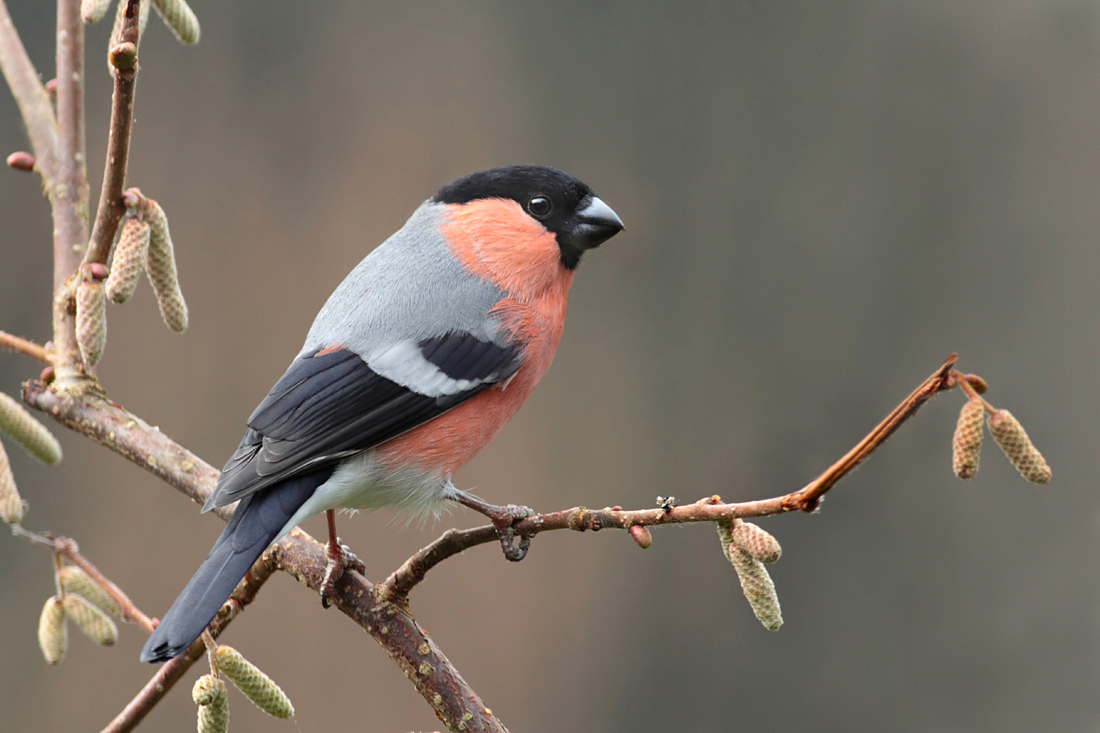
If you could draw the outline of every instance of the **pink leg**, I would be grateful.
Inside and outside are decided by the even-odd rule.
[[[351,553],[349,548],[341,543],[336,534],[335,519],[335,510],[327,510],[326,515],[328,525],[329,539],[326,546],[327,565],[320,588],[322,606],[328,608],[336,597],[336,585],[342,576],[345,569],[349,567],[353,570],[361,573],[365,572],[365,566],[355,555]]]
[[[534,511],[528,507],[510,504],[501,506],[491,504],[463,491],[458,491],[455,497],[456,501],[484,515],[491,520],[500,540],[505,557],[510,561],[517,562],[524,559],[529,548],[531,536],[520,534],[518,545],[512,543],[516,533],[512,526],[516,522],[534,515]]]

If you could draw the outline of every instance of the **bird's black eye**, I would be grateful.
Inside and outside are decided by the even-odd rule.
[[[550,199],[544,196],[534,196],[528,203],[527,207],[529,212],[535,217],[542,218],[546,216],[552,211],[553,205]]]

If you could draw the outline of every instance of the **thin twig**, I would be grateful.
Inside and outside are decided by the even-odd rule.
[[[0,67],[12,92],[26,126],[36,160],[35,168],[46,184],[47,191],[54,176],[58,152],[58,140],[57,123],[49,93],[45,90],[13,24],[4,2],[0,0]]]
[[[451,530],[412,557],[384,582],[375,586],[355,571],[346,571],[337,585],[336,606],[374,637],[404,672],[451,730],[500,732],[506,730],[417,623],[407,608],[407,595],[432,567],[462,550],[497,539],[494,528],[487,526],[466,530]],[[952,355],[853,450],[803,489],[784,496],[726,505],[715,495],[690,505],[626,511],[616,507],[593,511],[581,507],[528,518],[516,524],[515,531],[531,535],[553,529],[592,530],[689,522],[726,520],[736,517],[763,516],[816,508],[821,496],[886,440],[893,431],[938,392],[958,386],[949,373],[957,357]],[[200,504],[213,488],[218,473],[212,467],[120,407],[94,394],[57,394],[38,382],[24,384],[23,401],[50,414],[56,419],[151,471]],[[269,550],[278,566],[312,589],[318,591],[327,563],[324,546],[297,528]],[[131,705],[147,712],[157,702],[145,691]],[[201,639],[191,646],[188,656],[202,654]],[[130,727],[115,727],[107,730],[122,731]]]
[[[526,518],[514,525],[515,533],[532,536],[540,532],[564,529],[579,531],[615,528],[628,530],[635,525],[647,526],[680,523],[726,521],[738,518],[768,516],[796,510],[812,511],[819,505],[823,495],[883,443],[906,420],[933,396],[956,385],[956,381],[948,378],[957,358],[953,353],[942,365],[848,453],[813,481],[798,491],[774,498],[738,503],[724,503],[715,495],[691,504],[666,508],[625,511],[617,507],[595,510],[580,507]],[[406,605],[408,594],[425,576],[428,571],[447,558],[478,545],[498,540],[494,527],[487,525],[465,530],[450,530],[411,557],[381,584],[394,602]]]
[[[133,730],[187,671],[193,663],[204,655],[206,647],[200,638],[187,651],[164,664],[143,688],[113,721],[103,729],[101,733],[126,733]],[[270,548],[252,567],[209,627],[211,635],[216,638],[241,611],[254,600],[259,590],[277,568]]]
[[[0,347],[15,352],[23,354],[42,362],[48,365],[52,363],[44,347],[33,342],[5,332],[0,331]]]
[[[139,64],[135,63],[127,69],[113,68],[114,86],[106,162],[101,192],[94,226],[85,259],[86,263],[106,263],[120,221],[126,210],[122,200],[127,168],[133,114],[134,94]],[[120,33],[120,43],[131,43],[137,46],[139,30],[138,0],[119,0],[128,4]]]
[[[134,605],[127,595],[103,574],[85,557],[80,553],[76,542],[70,538],[64,537],[55,538],[51,535],[34,532],[17,525],[12,527],[13,534],[25,537],[33,542],[50,548],[59,564],[58,587],[61,594],[60,571],[60,562],[62,557],[80,568],[117,604],[122,619],[137,624],[147,632],[151,633],[155,627],[155,623]]]
[[[57,0],[57,115],[58,149],[57,174],[51,198],[54,224],[54,292],[58,291],[79,265],[87,237],[88,185],[86,175],[86,163],[84,85],[84,24],[81,17],[79,0]]]

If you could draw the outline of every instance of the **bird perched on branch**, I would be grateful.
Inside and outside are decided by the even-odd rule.
[[[141,654],[142,661],[153,662],[175,658],[197,639],[262,552],[303,520],[326,511],[329,523],[328,566],[321,592],[326,602],[350,558],[335,535],[334,509],[370,509],[388,506],[420,512],[437,510],[453,500],[490,517],[509,560],[523,559],[528,538],[515,545],[511,525],[531,511],[514,505],[494,506],[454,487],[451,475],[481,451],[521,406],[550,365],[562,334],[568,290],[581,255],[623,230],[621,219],[581,181],[551,168],[527,165],[497,168],[457,179],[421,205],[401,229],[365,258],[337,288],[316,317],[300,353],[250,417],[240,446],[228,461],[203,511],[240,501],[210,553],[150,637]]]

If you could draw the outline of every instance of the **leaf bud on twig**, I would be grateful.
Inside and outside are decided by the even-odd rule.
[[[36,160],[32,154],[24,151],[18,151],[10,154],[6,160],[8,166],[14,169],[25,171],[33,171]]]
[[[225,733],[228,729],[229,713],[228,708],[227,691],[224,683],[215,674],[207,674],[199,678],[193,687],[192,696],[195,703],[199,706],[198,715],[198,733]]]
[[[86,367],[93,368],[102,357],[106,342],[106,300],[103,285],[99,282],[82,282],[77,285],[76,302],[76,329],[79,348]]]
[[[738,520],[733,527],[731,538],[733,544],[738,548],[747,552],[754,558],[764,563],[774,563],[779,559],[782,553],[781,547],[776,538],[762,528],[755,524]]]
[[[110,49],[108,59],[110,64],[117,69],[121,71],[127,71],[134,68],[137,63],[137,46],[129,42],[123,42],[114,46]]]
[[[118,0],[118,6],[114,23],[108,46],[109,49],[113,49],[123,42],[121,32],[129,0]],[[140,0],[138,12],[138,38],[135,42],[139,45],[144,36],[151,8],[151,0]],[[115,70],[109,60],[109,69],[113,74]]]
[[[953,438],[953,471],[961,479],[971,479],[978,473],[983,429],[983,417],[985,413],[984,402],[977,397],[966,401],[960,412]]]
[[[123,303],[131,297],[145,266],[150,239],[150,228],[148,224],[136,218],[127,218],[122,227],[120,237],[112,258],[110,274],[105,282],[106,296],[116,303]]]
[[[117,618],[122,618],[121,610],[113,598],[102,588],[81,568],[75,565],[65,565],[59,572],[59,576],[62,586],[67,593],[76,593],[101,610]]]
[[[65,622],[66,614],[61,599],[55,596],[48,599],[41,614],[38,632],[38,638],[41,650],[47,662],[52,665],[58,664],[64,658],[67,647],[67,630]]]
[[[194,12],[184,0],[153,0],[156,10],[166,24],[180,42],[189,45],[197,44],[200,37],[200,28],[198,20]]]
[[[181,332],[186,329],[188,322],[187,307],[179,286],[173,246],[165,213],[156,201],[148,198],[145,213],[145,219],[150,227],[150,240],[146,263],[146,271],[155,291],[163,321],[174,331]]]
[[[649,530],[645,526],[639,525],[633,525],[628,529],[631,536],[642,549],[646,549],[650,547],[652,543],[652,536]]]
[[[66,613],[83,633],[90,639],[101,645],[108,646],[112,645],[117,641],[118,633],[117,627],[110,618],[81,595],[72,593],[67,593],[62,601]]]
[[[25,511],[25,504],[18,493],[8,457],[2,443],[0,443],[0,519],[9,524],[18,524],[22,521]]]
[[[96,23],[103,18],[110,4],[110,0],[82,0],[81,7],[81,13],[83,21],[87,24],[92,24]],[[120,1],[125,2],[125,0]]]
[[[44,425],[37,420],[15,400],[6,394],[0,392],[0,431],[8,435],[33,457],[47,465],[56,465],[62,458],[62,450],[56,439]]]
[[[1052,476],[1051,470],[1043,457],[1032,443],[1023,427],[1013,415],[1006,410],[999,410],[989,417],[988,423],[991,434],[1002,450],[1022,476],[1032,483],[1046,484]]]

